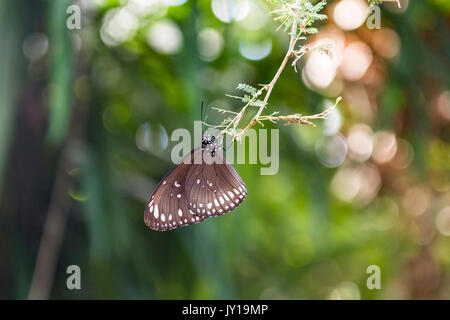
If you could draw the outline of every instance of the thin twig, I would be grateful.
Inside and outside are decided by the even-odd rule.
[[[263,100],[266,104],[274,87],[281,74],[290,58],[293,56],[294,47],[296,42],[297,34],[297,26],[298,22],[294,19],[292,23],[290,38],[290,42],[289,47],[284,58],[273,79],[268,85],[262,88],[267,90]],[[261,106],[258,110],[256,114],[247,126],[235,136],[236,140],[240,140],[251,127],[258,122],[258,118],[259,118],[265,106]],[[296,0],[295,6],[299,6],[302,0]]]
[[[66,145],[62,153],[58,166],[49,208],[46,218],[32,279],[28,299],[33,300],[37,300],[48,299],[51,291],[58,258],[64,235],[64,232],[68,216],[68,213],[71,202],[68,192],[73,183],[72,179],[67,172],[72,166],[70,162],[68,154],[73,146],[69,141]]]
[[[328,108],[322,112],[318,114],[303,116],[299,114],[288,115],[274,116],[275,113],[271,115],[267,116],[261,116],[256,120],[260,123],[264,121],[278,122],[279,121],[285,121],[289,124],[304,124],[314,126],[316,125],[310,120],[322,119],[326,119],[331,112],[337,105],[341,101],[342,97],[338,97],[334,105]]]

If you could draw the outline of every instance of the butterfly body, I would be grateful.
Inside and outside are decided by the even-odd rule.
[[[210,217],[224,214],[236,208],[244,199],[247,193],[245,184],[240,176],[228,162],[220,151],[214,136],[204,136],[201,147],[193,150],[168,172],[158,185],[149,200],[145,209],[144,218],[145,223],[153,230],[165,231],[200,222]]]

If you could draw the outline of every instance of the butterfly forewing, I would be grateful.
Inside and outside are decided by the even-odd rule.
[[[211,216],[221,215],[234,209],[242,202],[246,195],[245,183],[234,169],[218,151],[212,156],[214,161],[195,164],[194,159],[204,159],[201,157],[212,157],[208,149],[197,148],[189,154],[178,164],[173,167],[157,186],[146,206],[144,218],[146,224],[153,230],[164,231],[199,222]]]

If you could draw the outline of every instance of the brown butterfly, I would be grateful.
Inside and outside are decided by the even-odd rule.
[[[148,201],[144,215],[144,221],[152,230],[165,231],[200,222],[210,217],[224,214],[236,208],[244,199],[247,193],[245,183],[233,167],[227,161],[221,152],[214,136],[207,135],[202,140],[202,146],[193,150],[168,172],[158,185]]]

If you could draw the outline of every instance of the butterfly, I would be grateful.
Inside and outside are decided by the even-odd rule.
[[[220,151],[220,146],[214,136],[206,135],[202,139],[201,147],[194,149],[172,168],[160,182],[151,196],[145,208],[144,221],[151,229],[159,231],[166,231],[200,222],[210,217],[222,215],[235,209],[245,198],[247,194],[246,184]]]

